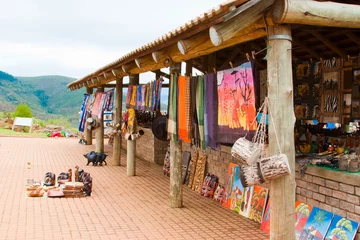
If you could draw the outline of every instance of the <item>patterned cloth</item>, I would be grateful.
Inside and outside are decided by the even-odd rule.
[[[126,98],[126,106],[127,108],[131,107],[130,104],[131,97],[132,93],[133,85],[129,84]]]
[[[157,86],[156,101],[155,111],[160,111],[161,107],[161,96],[162,84],[164,80],[162,79],[164,78],[161,78],[157,80]]]
[[[249,136],[253,135],[256,128],[256,123],[251,128],[250,126],[256,115],[253,70],[250,62],[247,62],[234,69],[231,69],[217,72],[218,92],[218,129],[217,142],[222,143],[233,143],[240,137],[245,135],[246,132],[251,130]]]
[[[103,92],[96,92],[95,97],[95,98],[91,111],[92,117],[97,117],[99,113],[100,109],[100,103]]]
[[[198,76],[198,82],[196,88],[196,109],[198,124],[200,139],[200,146],[203,150],[206,148],[205,143],[204,121],[204,76]]]
[[[172,74],[171,77],[170,85],[169,90],[169,112],[168,116],[167,127],[168,139],[172,140],[173,141],[178,141],[177,128],[178,128],[177,121],[177,85],[178,78],[177,74]]]
[[[200,155],[198,158],[198,160],[196,165],[196,169],[194,177],[193,185],[192,186],[192,190],[199,193],[201,192],[202,185],[204,177],[206,164],[206,160],[207,156],[205,155]]]
[[[189,104],[189,100],[190,99],[186,100],[186,90],[187,84],[186,82],[187,80],[185,76],[179,76],[178,81],[178,131],[179,139],[183,141],[183,142],[190,143],[191,139],[189,138],[190,132],[188,131],[188,127],[187,116],[190,116],[190,106],[185,104]]]
[[[138,85],[136,86],[137,88],[136,103],[136,110],[141,110],[142,104],[143,103],[142,96],[142,85]]]
[[[102,109],[104,110],[102,111],[111,111],[113,110],[114,94],[115,90],[113,89],[110,90],[105,93],[105,96]]]
[[[186,77],[185,97],[185,113],[186,127],[187,137],[191,142],[192,136],[192,118],[191,111],[192,107],[191,96],[191,79],[190,77]]]
[[[129,106],[132,108],[136,109],[136,101],[137,97],[136,99],[137,93],[137,87],[136,85],[132,85],[132,89],[131,94]]]
[[[79,122],[78,129],[80,132],[84,132],[86,122],[87,112],[89,108],[91,100],[91,94],[84,94],[84,97],[83,102],[81,107],[80,116]]]
[[[147,83],[146,86],[145,101],[145,110],[149,110],[149,99],[150,95],[149,97],[150,93],[150,83]]]
[[[196,90],[198,82],[198,77],[193,77],[191,78],[190,87],[190,92],[191,108],[191,112],[190,112],[192,120],[191,133],[192,140],[192,144],[198,147],[200,146],[200,134],[199,130],[197,113],[196,108],[197,103],[195,102],[197,101],[196,94]]]
[[[204,123],[205,131],[205,140],[206,146],[215,149],[220,149],[220,144],[216,142],[217,138],[218,126],[218,102],[217,83],[216,74],[211,73],[205,76],[205,100],[206,98],[205,105]]]

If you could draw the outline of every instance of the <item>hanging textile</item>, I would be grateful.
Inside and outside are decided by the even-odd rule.
[[[204,121],[205,133],[205,140],[206,146],[215,149],[219,149],[221,145],[216,142],[217,138],[218,126],[218,100],[217,81],[216,74],[212,73],[205,75],[205,100],[206,98],[205,105]]]
[[[178,78],[177,74],[172,74],[171,77],[169,91],[169,106],[168,121],[167,125],[168,139],[172,140],[173,141],[178,141],[177,128],[177,84]]]
[[[196,100],[197,102],[196,94],[196,90],[198,82],[198,77],[192,77],[190,83],[190,90],[191,108],[191,112],[190,112],[192,120],[191,133],[192,140],[192,144],[198,147],[200,147],[200,134],[199,130],[197,113],[196,108]]]
[[[191,139],[189,137],[189,133],[187,128],[188,124],[186,117],[191,114],[187,114],[187,112],[190,112],[190,99],[186,100],[186,89],[187,83],[186,85],[187,78],[184,76],[179,76],[178,81],[178,129],[179,139],[187,143],[191,143]],[[189,77],[188,80],[190,80]]]
[[[79,122],[78,129],[80,132],[84,132],[86,120],[87,115],[87,111],[89,107],[91,99],[91,95],[89,94],[84,94],[84,97],[83,102],[81,107],[80,116]]]
[[[136,88],[137,86],[136,102],[136,108],[134,109],[139,110],[143,110],[141,109],[143,101],[142,98],[142,85],[137,85]]]
[[[104,109],[103,109],[105,102],[106,97],[106,93],[102,93],[101,96],[100,100],[100,104],[98,105],[100,105],[98,115],[97,114],[98,119],[102,119],[103,115],[103,113]]]
[[[185,95],[185,111],[186,129],[187,137],[190,141],[191,143],[192,135],[192,118],[191,111],[192,107],[191,96],[191,78],[187,76],[186,78]]]
[[[114,95],[114,91],[116,90],[112,89],[110,90],[105,93],[105,97],[103,107],[103,111],[112,111],[113,109]]]
[[[254,84],[253,71],[250,62],[247,62],[234,69],[225,70],[217,72],[218,92],[218,129],[217,142],[222,143],[234,143],[237,139],[245,134],[247,130],[251,130],[250,134],[247,135],[251,138],[257,126],[254,124],[250,129],[250,126],[255,117],[256,113],[255,103]]]
[[[151,81],[149,84],[149,93],[148,110],[151,111],[152,109],[152,105],[153,89],[153,85]]]
[[[147,83],[146,86],[145,101],[145,110],[149,110],[149,106],[150,90],[150,83]]]
[[[127,108],[131,107],[130,104],[132,93],[133,85],[129,84],[126,98],[126,106]]]
[[[141,85],[141,99],[142,99],[141,103],[139,107],[139,110],[145,110],[146,98],[146,94],[147,86],[145,85]]]
[[[100,105],[102,94],[102,92],[96,92],[95,97],[95,99],[92,107],[91,112],[92,117],[97,117],[99,113],[100,109]]]
[[[156,81],[152,81],[151,83],[152,85],[152,94],[151,109],[153,111],[155,111],[156,95],[156,85],[157,87]]]
[[[130,101],[129,106],[132,108],[136,109],[136,99],[137,91],[137,87],[136,85],[132,85],[132,88]]]
[[[164,78],[161,78],[157,80],[157,87],[156,102],[155,111],[160,111],[161,109],[161,96],[162,84],[164,80],[162,79]]]
[[[198,82],[196,88],[196,111],[198,123],[199,132],[200,142],[200,146],[203,150],[206,148],[205,143],[204,124],[204,76],[198,76]]]

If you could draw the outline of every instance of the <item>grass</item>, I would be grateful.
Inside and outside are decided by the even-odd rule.
[[[3,136],[18,136],[25,137],[23,136],[32,137],[46,137],[46,134],[44,133],[32,133],[16,132],[11,130],[5,129],[1,129],[0,127],[0,137]]]

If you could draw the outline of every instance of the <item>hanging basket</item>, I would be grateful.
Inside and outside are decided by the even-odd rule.
[[[265,182],[260,169],[259,163],[256,163],[251,166],[241,166],[240,173],[240,178],[241,182],[244,187],[248,187],[261,184]]]
[[[260,156],[261,152],[261,148],[259,144],[250,141],[245,138],[239,138],[234,144],[231,150],[231,154],[235,159],[239,161],[238,164],[241,165],[248,165],[250,166],[257,162]]]
[[[270,157],[262,158],[259,160],[261,172],[265,180],[269,181],[276,178],[286,175],[288,175],[291,173],[289,164],[287,156],[284,154],[278,154]]]

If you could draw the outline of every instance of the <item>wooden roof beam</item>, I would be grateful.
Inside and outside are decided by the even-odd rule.
[[[325,45],[332,50],[337,54],[343,58],[346,58],[347,56],[347,54],[342,50],[333,44],[330,40],[326,38],[321,34],[317,32],[311,32],[315,37]]]
[[[138,58],[137,58],[134,60],[138,68],[144,68],[146,66],[152,65],[154,64],[154,60],[151,54],[145,56],[144,57]]]
[[[161,71],[162,70],[159,70],[155,71],[151,71],[156,74],[157,72],[158,71],[160,75],[160,76],[164,77],[168,79],[170,79],[170,75],[166,73]]]
[[[327,1],[323,2],[304,0],[283,0],[281,1],[277,1],[272,10],[272,19],[275,23],[280,24],[284,23],[297,24],[310,25],[334,27],[353,28],[360,28],[360,5],[345,4]]]
[[[307,46],[300,40],[295,40],[293,37],[293,42],[298,45],[304,50],[309,53],[310,53],[311,56],[318,60],[320,60],[320,58],[321,58],[319,54]]]
[[[258,0],[252,0],[244,4],[234,11],[237,11],[237,15],[234,16],[221,23],[214,26],[210,27],[209,31],[211,42],[216,46],[218,46],[234,37],[238,32],[244,29],[263,17],[264,11],[274,3],[274,0],[268,0],[264,1]]]
[[[360,38],[353,33],[349,32],[346,32],[345,34],[351,41],[355,43],[359,46],[360,46]]]

